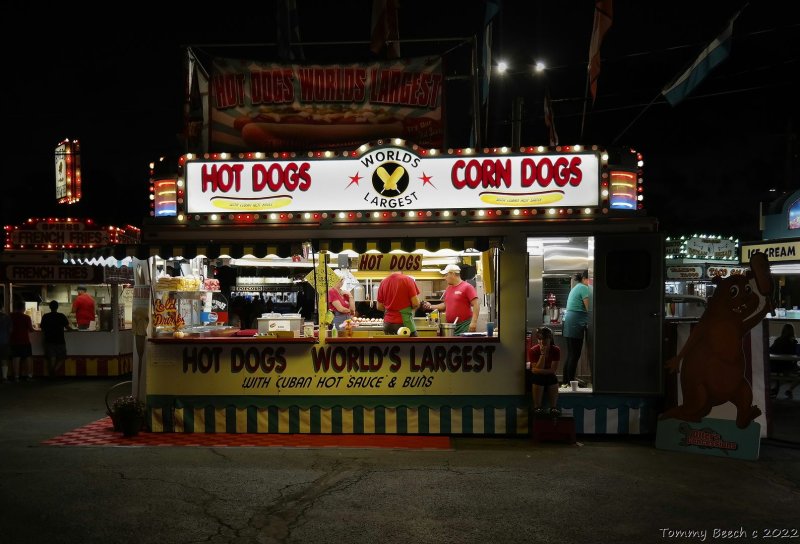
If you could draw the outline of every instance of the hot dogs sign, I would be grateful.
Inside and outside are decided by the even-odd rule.
[[[235,213],[328,211],[369,211],[388,210],[400,212],[416,210],[547,207],[591,207],[600,204],[600,158],[598,152],[579,152],[559,154],[522,153],[483,155],[461,154],[442,156],[423,154],[407,148],[386,146],[369,149],[362,154],[338,158],[323,158],[318,155],[270,160],[187,160],[185,167],[186,209],[187,213]]]
[[[443,139],[442,107],[444,82],[441,70],[441,57],[430,57],[364,64],[308,65],[273,64],[253,61],[218,58],[213,60],[210,82],[211,128],[212,150],[283,151],[289,149],[351,147],[366,141],[382,138],[402,137],[428,147],[441,147]]]

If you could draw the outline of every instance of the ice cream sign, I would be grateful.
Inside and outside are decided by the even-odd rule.
[[[558,207],[594,207],[600,202],[600,161],[598,153],[530,154],[507,154],[475,155],[463,153],[440,156],[399,147],[382,147],[369,150],[361,155],[354,153],[338,158],[326,158],[318,153],[306,157],[242,160],[187,160],[185,168],[186,208],[187,213],[242,213],[322,211],[404,211],[446,209]]]

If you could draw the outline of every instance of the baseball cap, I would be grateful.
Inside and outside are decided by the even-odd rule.
[[[453,264],[448,264],[444,269],[439,272],[444,275],[450,272],[457,272],[460,276],[461,270],[460,266]]]
[[[87,291],[87,290],[86,286],[80,285],[77,288],[78,291]]]

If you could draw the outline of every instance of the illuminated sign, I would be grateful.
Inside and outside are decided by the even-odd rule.
[[[230,151],[282,151],[288,148],[354,148],[353,143],[397,137],[409,140],[425,147],[441,147],[444,139],[443,98],[445,87],[440,56],[356,64],[308,65],[279,64],[237,59],[212,58],[209,84],[210,136],[212,149]]]
[[[739,240],[711,235],[696,235],[689,237],[681,237],[677,239],[666,239],[665,244],[665,253],[668,259],[672,258],[710,261],[717,260],[728,261],[737,259],[738,254]]]
[[[709,266],[706,271],[707,278],[713,278],[718,277],[721,279],[725,278],[729,276],[744,275],[750,268],[735,267],[715,266]]]
[[[172,216],[177,216],[177,200],[178,196],[177,189],[177,181],[173,178],[166,178],[162,179],[156,179],[152,181],[153,186],[154,210],[155,217]]]
[[[9,282],[41,284],[74,283],[97,283],[102,281],[102,274],[98,268],[89,266],[53,265],[37,263],[33,264],[20,264],[6,265],[0,269],[0,280]]]
[[[800,240],[790,240],[786,241],[760,244],[743,245],[741,249],[741,258],[742,262],[748,262],[754,253],[764,253],[771,262],[792,261],[796,261],[800,260]]]
[[[22,225],[13,227],[6,226],[6,249],[54,249],[93,248],[113,244],[134,244],[139,242],[139,230],[134,227],[127,227],[123,229],[115,227],[98,227],[90,220],[51,218],[47,219],[31,219]]]
[[[296,212],[322,210],[353,211],[396,211],[451,209],[566,207],[595,207],[600,203],[600,153],[457,155],[434,156],[399,147],[379,147],[359,156],[330,159],[315,156],[268,160],[188,160],[185,167],[187,213],[217,213]]]
[[[81,197],[81,179],[80,156],[80,146],[78,140],[71,141],[65,140],[58,144],[55,150],[55,189],[56,199],[59,204],[72,204],[78,202]]]
[[[707,238],[701,237],[694,237],[687,240],[684,251],[687,257],[692,258],[719,259],[731,259],[736,257],[737,253],[737,245],[736,241],[728,239],[722,239],[711,237]]]
[[[667,279],[698,279],[702,277],[702,267],[698,266],[677,266],[673,267],[667,267]]]
[[[380,254],[368,253],[360,256],[357,260],[357,268],[359,272],[370,271],[419,271],[422,267],[422,256],[417,254]]]

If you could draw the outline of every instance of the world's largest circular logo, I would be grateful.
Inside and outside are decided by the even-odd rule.
[[[404,193],[408,187],[409,183],[409,175],[405,168],[400,164],[393,162],[387,162],[376,168],[372,175],[372,185],[375,191],[381,195],[387,197],[393,197],[398,196]]]

